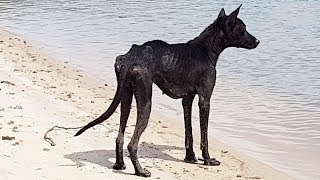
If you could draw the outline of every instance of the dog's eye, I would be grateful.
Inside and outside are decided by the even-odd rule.
[[[244,30],[242,30],[241,33],[242,36],[244,36],[246,31]]]

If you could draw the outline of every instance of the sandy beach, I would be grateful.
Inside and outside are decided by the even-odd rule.
[[[74,137],[76,130],[55,129],[47,135],[54,140],[57,146],[52,146],[43,139],[45,132],[55,125],[70,127],[82,126],[89,122],[106,110],[114,95],[114,87],[91,77],[63,62],[59,63],[31,45],[28,41],[6,31],[0,30],[0,134],[1,138],[0,143],[0,179],[144,179],[133,175],[134,170],[125,148],[125,162],[128,169],[121,171],[116,171],[112,169],[115,158],[115,143],[119,122],[119,110],[101,125],[97,125],[78,137]],[[142,165],[149,169],[152,174],[150,179],[274,179],[294,179],[238,152],[229,146],[210,138],[209,146],[211,155],[223,163],[218,167],[204,166],[200,160],[195,164],[188,164],[183,161],[185,155],[184,144],[184,126],[177,121],[162,117],[160,113],[153,112],[148,126],[141,138],[138,153]],[[125,147],[130,139],[134,128],[136,113],[135,106],[133,106],[125,136]],[[199,148],[199,130],[194,128],[194,147],[197,158],[202,154]]]

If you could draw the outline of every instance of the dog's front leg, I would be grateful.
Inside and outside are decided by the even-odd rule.
[[[206,165],[210,165],[215,166],[220,165],[220,162],[216,160],[213,157],[211,160],[208,150],[208,122],[210,106],[210,97],[206,97],[199,95],[199,103],[200,121],[201,140],[200,148],[202,151],[202,155],[204,160],[204,164]]]
[[[191,119],[192,107],[192,103],[194,99],[195,95],[188,95],[190,96],[183,97],[182,102],[184,113],[185,132],[185,139],[186,155],[184,161],[190,163],[195,163],[197,160],[195,156],[195,154],[193,150],[193,141],[192,126]]]

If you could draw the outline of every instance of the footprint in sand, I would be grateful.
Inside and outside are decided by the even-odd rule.
[[[11,106],[8,108],[13,109],[23,109],[22,106],[17,105],[15,106]]]

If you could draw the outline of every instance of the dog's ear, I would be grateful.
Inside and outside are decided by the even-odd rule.
[[[226,16],[224,8],[223,7],[220,11],[220,12],[217,18]]]
[[[231,27],[232,29],[235,25],[236,20],[239,13],[240,7],[241,9],[242,3],[238,8],[229,15],[227,19],[229,27],[230,25]]]
[[[152,47],[148,46],[145,46],[144,51],[148,53],[153,53],[153,51]]]

